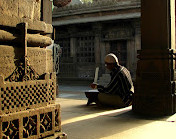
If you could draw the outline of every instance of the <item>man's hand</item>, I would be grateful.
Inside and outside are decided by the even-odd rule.
[[[97,89],[97,84],[93,83],[89,86],[93,89]]]

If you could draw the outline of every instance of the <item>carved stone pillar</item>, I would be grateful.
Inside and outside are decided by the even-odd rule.
[[[96,24],[92,27],[95,28],[92,30],[95,30],[95,43],[94,41],[95,45],[94,43],[95,49],[95,62],[97,66],[99,66],[101,62],[100,46],[101,42],[100,44],[101,35],[101,31],[102,27],[101,24]]]
[[[74,35],[77,31],[75,27],[72,27],[68,28],[70,36],[71,36],[70,39],[70,55],[73,59],[73,63],[77,62],[76,61],[76,37]]]
[[[51,39],[45,35],[52,34],[52,29],[51,21],[45,22],[44,18],[46,13],[42,11],[43,0],[17,0],[13,1],[1,0],[0,5],[0,76],[0,139],[12,138],[16,139],[29,138],[27,139],[36,138],[55,138],[65,139],[68,137],[61,130],[61,119],[60,104],[55,103],[56,99],[56,92],[57,88],[56,83],[56,74],[53,69],[53,59],[52,50],[46,49],[52,43]],[[45,0],[49,4],[45,8],[51,9],[51,1]]]
[[[52,15],[51,17],[52,13],[52,8],[51,4],[52,6],[52,1],[48,0],[41,0],[41,18],[40,16],[41,20],[42,21],[43,21],[48,24],[52,24]],[[45,35],[52,38],[52,34],[49,34]]]
[[[132,71],[134,71],[133,78],[136,79],[136,74],[135,74],[137,67],[137,59],[138,61],[137,56],[137,51],[141,49],[141,29],[140,22],[134,22],[135,33],[134,40],[135,42],[134,47],[134,51],[133,55],[134,53],[133,59],[134,57],[133,62],[132,66],[133,64]]]
[[[133,111],[141,114],[152,115],[169,115],[175,113],[175,90],[174,69],[175,67],[173,57],[174,59],[175,47],[175,0],[142,0],[141,3],[142,22],[141,23],[141,49],[138,53],[138,57],[139,59],[137,63],[136,82],[135,90],[133,107]]]
[[[76,62],[76,50],[75,45],[76,47],[75,42],[76,44],[76,38],[72,37],[70,39],[70,45],[71,57],[73,57],[73,62]]]

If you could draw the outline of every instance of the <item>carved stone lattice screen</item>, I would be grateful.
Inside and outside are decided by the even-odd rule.
[[[15,82],[11,82],[3,83],[3,80],[0,81],[1,83],[0,90],[1,88],[1,108],[0,113],[5,114],[7,114],[11,112],[15,112],[28,109],[42,106],[46,106],[49,104],[53,104],[55,99],[55,95],[56,83],[51,79],[49,80],[42,80],[26,82],[18,82],[18,84]]]
[[[86,37],[78,37],[76,40],[77,51],[76,54],[77,52],[76,58],[77,56],[77,62],[86,63],[96,62],[95,61],[94,46],[94,37],[92,36],[88,36]]]
[[[59,42],[58,42],[62,49],[62,55],[61,55],[63,59],[63,62],[65,58],[65,62],[69,57],[70,59],[71,54],[70,56],[70,39],[68,38],[63,38],[62,40],[61,38]]]

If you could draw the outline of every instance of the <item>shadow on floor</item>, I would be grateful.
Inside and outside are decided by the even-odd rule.
[[[116,109],[101,107],[95,106],[97,105],[86,106],[86,100],[71,99],[63,98],[59,98],[61,106],[62,128],[64,132],[68,135],[68,139],[124,139],[145,139],[152,138],[150,139],[157,138],[164,139],[171,135],[176,138],[174,132],[176,128],[176,123],[167,122],[167,117],[163,117],[153,118],[146,116],[141,116],[137,115],[132,111],[132,107],[129,107],[120,109]]]

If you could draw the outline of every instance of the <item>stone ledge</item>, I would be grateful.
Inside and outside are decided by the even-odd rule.
[[[106,16],[92,17],[88,17],[77,19],[76,18],[74,19],[68,20],[70,19],[66,20],[53,21],[53,26],[59,26],[63,25],[76,24],[83,23],[94,22],[98,22],[112,20],[126,19],[139,18],[141,17],[141,14],[138,12],[134,13],[129,13],[125,14],[111,15]]]
[[[28,24],[28,28],[29,30],[33,30],[39,32],[47,34],[51,34],[53,32],[53,28],[51,24],[46,24],[45,22],[36,20],[27,19],[27,18],[11,17],[7,15],[0,15],[0,25],[5,26],[14,27],[18,26],[16,25],[23,22],[27,22]]]

